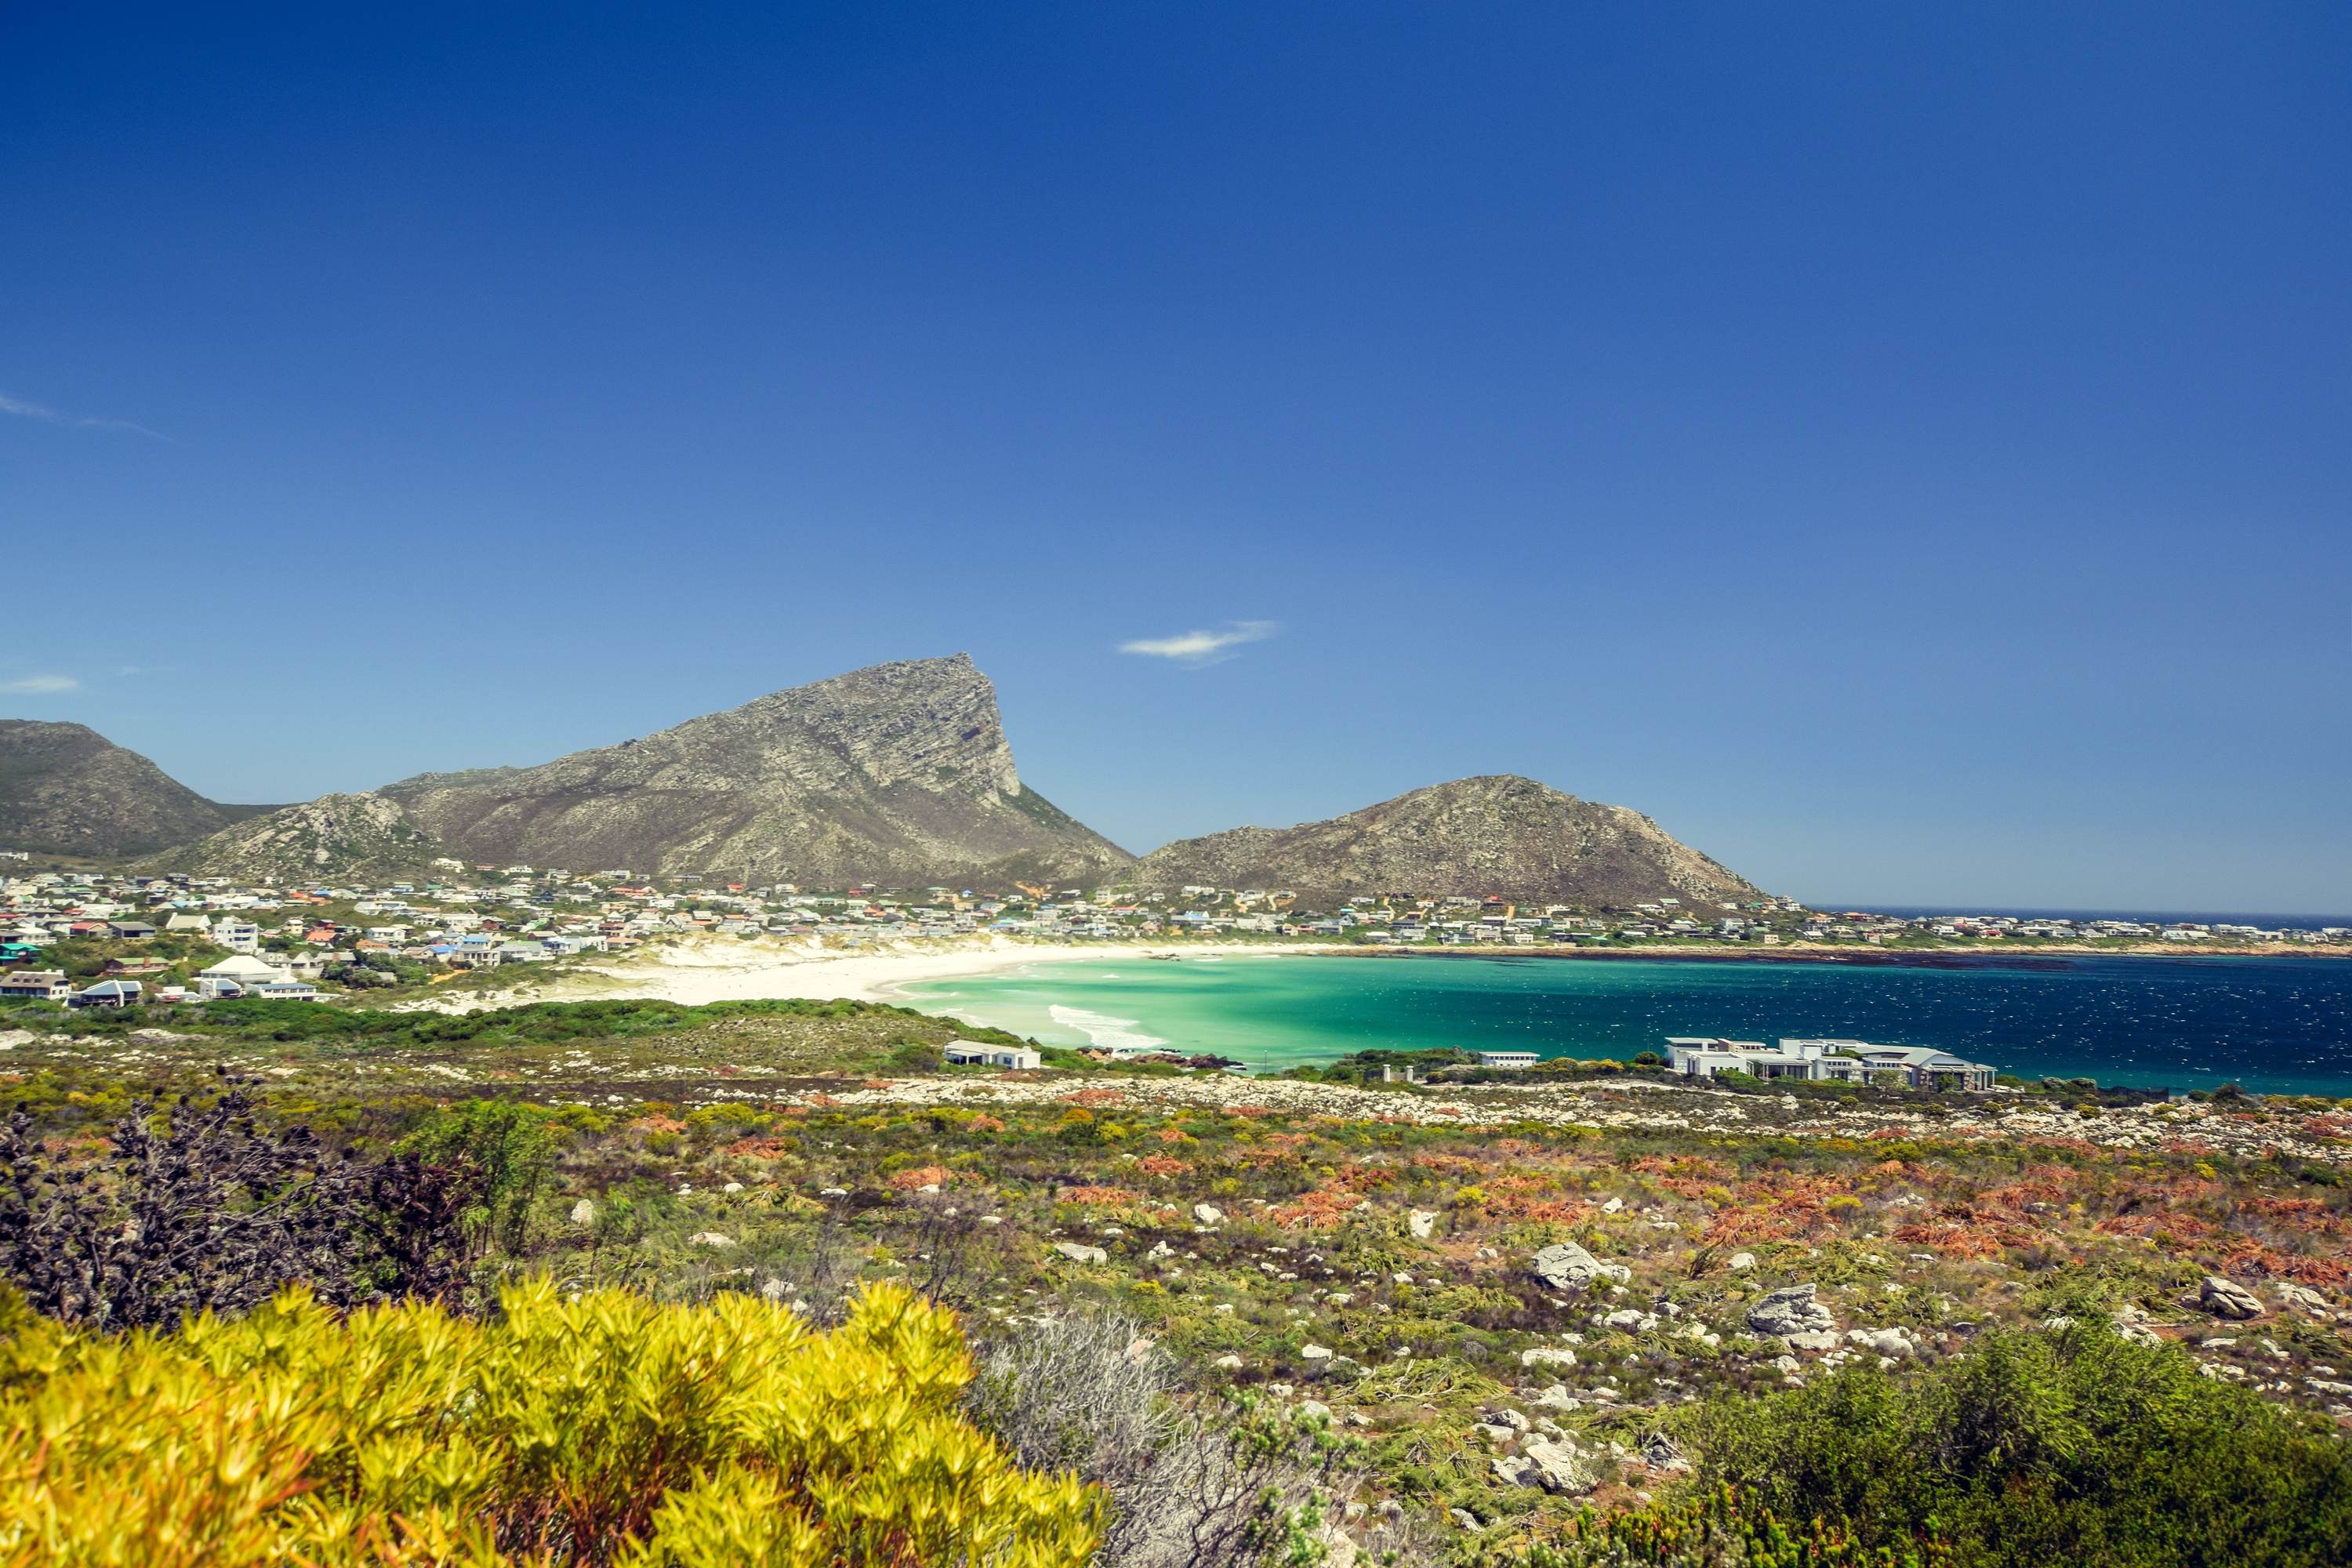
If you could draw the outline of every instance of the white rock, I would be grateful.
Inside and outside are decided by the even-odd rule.
[[[594,1225],[597,1211],[592,1201],[583,1198],[575,1203],[570,1214],[571,1222],[576,1226],[584,1227]]]
[[[1603,1213],[1614,1214],[1622,1211],[1624,1205],[1621,1198],[1612,1197],[1601,1206]]]
[[[1309,1361],[1326,1361],[1332,1358],[1334,1352],[1328,1348],[1311,1344],[1303,1346],[1300,1353],[1303,1360]]]
[[[1301,1402],[1295,1411],[1297,1417],[1310,1419],[1328,1420],[1331,1415],[1329,1407],[1318,1401],[1310,1399]]]
[[[1541,1284],[1554,1290],[1579,1289],[1602,1278],[1630,1281],[1631,1270],[1629,1266],[1603,1264],[1580,1245],[1572,1243],[1559,1243],[1538,1251],[1529,1261],[1529,1272]]]
[[[1547,1491],[1559,1495],[1576,1495],[1592,1491],[1599,1484],[1599,1466],[1577,1448],[1572,1439],[1559,1440],[1535,1438],[1525,1443],[1522,1452],[1533,1463],[1536,1482]]]
[[[1055,1244],[1054,1250],[1073,1262],[1085,1263],[1104,1263],[1108,1261],[1107,1254],[1103,1248],[1069,1242]]]
[[[1215,1359],[1212,1364],[1218,1368],[1228,1370],[1238,1370],[1244,1363],[1237,1354],[1229,1354]]]
[[[1638,1330],[1643,1320],[1644,1315],[1637,1310],[1627,1309],[1621,1309],[1606,1315],[1604,1321],[1609,1327],[1630,1330]]]
[[[2200,1288],[2200,1304],[2218,1316],[2236,1320],[2244,1320],[2263,1316],[2265,1310],[2260,1300],[2243,1287],[2222,1277],[2207,1276]]]
[[[721,1234],[706,1232],[695,1234],[689,1237],[689,1244],[715,1247],[730,1247],[735,1244],[732,1239]]]
[[[1527,1367],[1544,1365],[1572,1367],[1579,1363],[1573,1351],[1547,1347],[1536,1347],[1523,1351],[1519,1358],[1521,1365]]]
[[[1515,1456],[1502,1456],[1490,1460],[1492,1470],[1497,1480],[1506,1487],[1532,1486],[1538,1484],[1530,1478],[1534,1468],[1533,1462],[1526,1458]]]
[[[1433,1235],[1434,1223],[1439,1216],[1435,1211],[1423,1211],[1415,1209],[1409,1211],[1408,1218],[1411,1235],[1416,1239],[1427,1239]]]
[[[1772,1291],[1750,1307],[1747,1315],[1748,1325],[1760,1334],[1787,1338],[1793,1333],[1834,1331],[1837,1325],[1828,1309],[1815,1300],[1815,1286],[1810,1282]]]
[[[1212,1226],[1221,1223],[1224,1216],[1223,1211],[1208,1204],[1202,1203],[1194,1205],[1192,1213],[1197,1221],[1203,1225]]]
[[[743,1184],[730,1181],[724,1185],[721,1189],[723,1193],[731,1194],[739,1193],[744,1190]]]
[[[1729,1268],[1736,1272],[1748,1270],[1756,1267],[1757,1259],[1752,1253],[1741,1252],[1734,1255],[1729,1261]]]

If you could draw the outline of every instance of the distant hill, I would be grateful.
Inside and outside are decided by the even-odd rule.
[[[1296,891],[1305,899],[1388,893],[1480,896],[1592,906],[1636,903],[1664,897],[1732,901],[1760,897],[1758,889],[1712,858],[1675,840],[1647,816],[1624,807],[1589,803],[1520,776],[1495,774],[1433,785],[1326,821],[1277,829],[1245,827],[1169,844],[1140,859],[1130,870],[1136,887],[1173,889],[1186,884]]]
[[[116,745],[80,723],[0,720],[0,848],[101,858],[143,855],[216,832],[238,821],[278,809],[268,805],[233,805],[214,802],[172,779],[146,757]]]
[[[449,855],[482,863],[738,877],[759,886],[782,881],[828,887],[866,881],[897,886],[1097,878],[1132,858],[1020,783],[991,683],[963,653],[948,658],[885,664],[778,693],[647,736],[533,766],[416,775],[379,791]]]
[[[396,803],[376,793],[331,794],[239,824],[156,858],[159,868],[202,875],[289,882],[310,880],[376,882],[425,871],[445,851],[407,819]]]

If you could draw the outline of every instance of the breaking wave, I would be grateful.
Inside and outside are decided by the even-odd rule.
[[[1055,1004],[1047,1010],[1054,1024],[1083,1032],[1096,1047],[1119,1054],[1141,1054],[1167,1046],[1167,1040],[1136,1031],[1139,1020],[1116,1018],[1090,1011]]]

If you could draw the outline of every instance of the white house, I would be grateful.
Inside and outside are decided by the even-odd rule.
[[[1919,1088],[1932,1087],[1937,1078],[1948,1078],[1965,1089],[1990,1090],[1998,1069],[1930,1047],[1895,1047],[1842,1038],[1781,1038],[1776,1045],[1717,1038],[1668,1037],[1670,1058],[1674,1069],[1694,1078],[1710,1078],[1721,1071],[1735,1071],[1763,1079],[1783,1079],[1864,1083],[1890,1080]]]
[[[1527,1051],[1479,1051],[1478,1055],[1481,1066],[1486,1068],[1521,1069],[1534,1067],[1542,1059],[1538,1053]]]
[[[965,1040],[951,1040],[946,1045],[944,1053],[947,1063],[960,1065],[986,1065],[1018,1070],[1034,1070],[1042,1068],[1042,1054],[1034,1049],[988,1044]]]
[[[65,1000],[73,995],[73,988],[64,973],[24,970],[0,973],[0,998],[11,999]]]
[[[248,994],[261,984],[285,981],[288,977],[286,972],[255,955],[236,953],[200,972],[196,977],[200,983],[206,980],[231,982]]]

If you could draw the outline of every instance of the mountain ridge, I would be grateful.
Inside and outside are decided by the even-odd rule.
[[[300,846],[290,873],[340,859],[345,848],[318,841],[358,820],[369,825],[349,852],[373,867],[388,852],[651,875],[740,875],[750,882],[838,886],[862,882],[1006,881],[1017,876],[1097,880],[1133,858],[1020,783],[992,684],[961,652],[946,658],[890,662],[776,692],[615,745],[583,750],[532,767],[499,767],[417,774],[348,800],[383,802],[405,825],[398,831],[376,826],[381,806],[351,807],[332,823],[289,821],[269,834],[227,833],[191,848],[192,864],[259,873]]]
[[[1211,886],[1295,890],[1304,900],[1384,893],[1475,896],[1498,894],[1580,905],[1633,904],[1664,897],[1743,900],[1764,896],[1751,882],[1664,832],[1653,819],[1630,808],[1587,802],[1517,774],[1481,775],[1423,787],[1331,819],[1277,829],[1246,826],[1165,845],[1139,859],[1129,873],[1138,887]]]
[[[108,740],[86,725],[64,721],[0,720],[0,847],[32,852],[101,858],[151,854],[226,828],[238,821],[281,809],[272,805],[235,805],[212,801],[171,777],[150,759]]]

